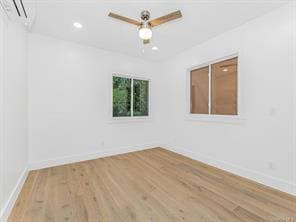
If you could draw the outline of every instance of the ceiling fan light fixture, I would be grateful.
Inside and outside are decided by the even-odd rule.
[[[173,12],[154,19],[150,20],[150,12],[147,10],[145,10],[141,12],[141,20],[143,21],[140,21],[130,18],[111,12],[108,15],[109,17],[123,21],[136,26],[139,27],[138,35],[142,40],[144,45],[150,43],[150,39],[152,38],[152,28],[171,21],[178,19],[182,17],[182,14],[180,10],[175,11]]]
[[[152,31],[150,27],[147,23],[143,23],[140,28],[139,31],[139,37],[144,40],[146,40],[151,39],[152,35]]]

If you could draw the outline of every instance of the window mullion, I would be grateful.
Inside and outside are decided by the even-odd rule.
[[[134,114],[133,111],[133,107],[134,103],[133,105],[134,95],[134,89],[133,84],[134,80],[132,77],[131,82],[131,117],[135,116],[132,114]]]
[[[208,77],[209,83],[209,88],[208,86],[209,90],[209,94],[208,92],[209,96],[208,102],[209,101],[208,107],[209,111],[208,112],[210,116],[211,114],[211,89],[212,85],[211,87],[211,82],[212,74],[211,76],[212,71],[211,68],[211,64],[209,64],[209,79]]]

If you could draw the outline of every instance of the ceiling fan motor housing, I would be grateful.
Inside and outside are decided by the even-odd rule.
[[[150,18],[150,12],[147,10],[145,10],[141,12],[141,19],[144,21],[148,21]]]

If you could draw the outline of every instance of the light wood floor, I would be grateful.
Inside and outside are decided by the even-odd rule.
[[[30,172],[27,180],[10,217],[9,222],[103,222],[124,222],[135,221],[144,222],[148,221],[159,222],[189,221],[196,222],[236,222],[240,221],[251,222],[296,222],[296,197],[275,190],[196,161],[160,148],[147,150],[109,157]]]

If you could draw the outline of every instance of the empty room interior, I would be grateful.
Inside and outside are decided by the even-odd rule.
[[[296,0],[121,0],[0,0],[0,222],[7,222],[257,222],[296,222]]]

